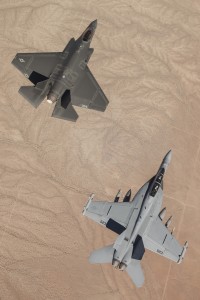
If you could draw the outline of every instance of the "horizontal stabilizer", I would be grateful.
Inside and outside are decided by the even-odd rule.
[[[131,278],[131,279],[136,286],[137,287],[139,288],[140,286],[141,288],[144,283],[144,276],[142,268],[139,260],[132,259],[131,263],[127,266],[126,270],[128,274]]]
[[[57,118],[71,121],[76,122],[77,118],[78,120],[78,115],[72,105],[71,102],[68,104],[67,108],[63,108],[60,103],[60,101],[59,100],[56,104],[52,114],[52,118],[53,117]]]
[[[92,264],[99,264],[108,263],[112,263],[114,251],[113,244],[108,246],[107,246],[100,249],[96,250],[92,252],[89,258],[89,262]]]
[[[36,108],[39,106],[44,99],[46,95],[42,92],[42,90],[37,88],[33,86],[22,86],[19,90],[19,92],[30,104]]]

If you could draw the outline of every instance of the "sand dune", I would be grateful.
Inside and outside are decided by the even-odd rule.
[[[200,206],[199,202],[200,164],[200,57],[199,53],[200,11],[199,0],[165,0],[84,1],[10,0],[0,2],[0,150],[0,299],[16,300],[57,299],[110,300],[134,299],[171,300],[200,299],[200,247],[199,224]],[[183,264],[176,265],[147,251],[142,263],[146,279],[144,287],[136,289],[126,274],[113,270],[111,266],[91,266],[86,259],[92,250],[109,243],[115,239],[115,235],[105,230],[82,216],[81,212],[90,192],[95,192],[97,198],[112,201],[119,187],[125,192],[131,187],[134,192],[155,173],[164,155],[169,149],[173,149],[173,158],[165,179],[164,202],[168,209],[167,216],[172,213],[174,217],[173,224],[176,228],[175,234],[183,244],[186,238],[189,242],[189,248]],[[90,67],[111,102],[105,113],[78,109],[79,118],[76,124],[51,118],[52,107],[44,102],[36,111],[17,92],[21,85],[28,85],[28,81],[10,64],[16,52],[61,51],[71,37],[78,37],[90,22],[98,18],[98,27],[92,43],[95,51],[90,61]]]

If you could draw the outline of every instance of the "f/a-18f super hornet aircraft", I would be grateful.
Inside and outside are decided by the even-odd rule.
[[[122,202],[119,203],[120,191],[116,196],[113,203],[104,201],[92,201],[94,196],[92,194],[87,204],[84,208],[83,214],[100,224],[115,232],[119,235],[113,244],[97,250],[93,251],[89,259],[90,263],[111,263],[116,268],[127,271],[132,280],[137,287],[141,287],[144,282],[144,275],[141,267],[140,262],[145,252],[145,248],[171,260],[178,263],[182,261],[188,246],[187,241],[182,247],[168,228],[171,222],[171,217],[164,223],[162,222],[166,212],[166,208],[161,209],[163,197],[163,177],[171,159],[171,151],[169,151],[164,158],[156,175],[143,185],[130,203],[131,195],[131,190],[128,191]]]
[[[46,53],[17,53],[16,57],[13,59],[12,64],[22,72],[35,86],[23,86],[19,89],[19,93],[36,108],[40,105],[43,100],[47,97],[47,102],[52,103],[56,102],[52,115],[54,117],[72,121],[77,121],[78,115],[72,105],[83,107],[104,112],[109,102],[87,65],[94,50],[90,45],[97,26],[97,19],[89,25],[80,37],[76,41],[73,37],[62,52]]]

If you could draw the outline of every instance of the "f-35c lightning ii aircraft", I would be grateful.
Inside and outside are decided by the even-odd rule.
[[[119,236],[113,244],[97,250],[93,251],[89,259],[90,263],[111,263],[116,268],[127,271],[132,280],[137,287],[141,287],[144,282],[144,275],[141,267],[140,262],[145,252],[145,248],[171,260],[178,263],[182,261],[188,246],[187,241],[182,247],[174,236],[172,231],[170,232],[168,228],[171,222],[171,216],[164,224],[162,221],[165,215],[166,208],[161,209],[163,197],[163,177],[171,159],[171,151],[169,151],[164,158],[156,175],[142,186],[130,203],[131,196],[131,190],[128,191],[124,198],[123,202],[119,203],[119,193],[117,194],[113,203],[102,201],[92,201],[94,195],[91,196],[86,206],[84,207],[83,214],[100,224],[117,233]]]
[[[78,115],[72,105],[83,107],[104,112],[109,102],[87,65],[94,50],[90,46],[97,24],[97,19],[89,25],[80,37],[76,41],[73,37],[67,45],[63,52],[47,53],[17,53],[16,57],[13,59],[12,64],[22,72],[35,86],[23,86],[19,89],[19,93],[36,108],[40,105],[43,100],[47,97],[47,102],[52,103],[56,102],[52,115],[54,117],[72,121],[77,121]]]

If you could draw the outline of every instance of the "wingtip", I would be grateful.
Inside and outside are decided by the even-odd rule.
[[[183,260],[188,247],[188,241],[186,241],[183,247],[183,249],[181,255],[180,254],[179,259],[177,263],[180,264]]]
[[[13,65],[16,60],[18,56],[18,54],[16,54],[13,58],[11,62]]]
[[[93,192],[89,197],[87,202],[83,209],[82,214],[85,215],[87,210],[90,205],[90,203],[91,203],[93,199],[95,194]]]

